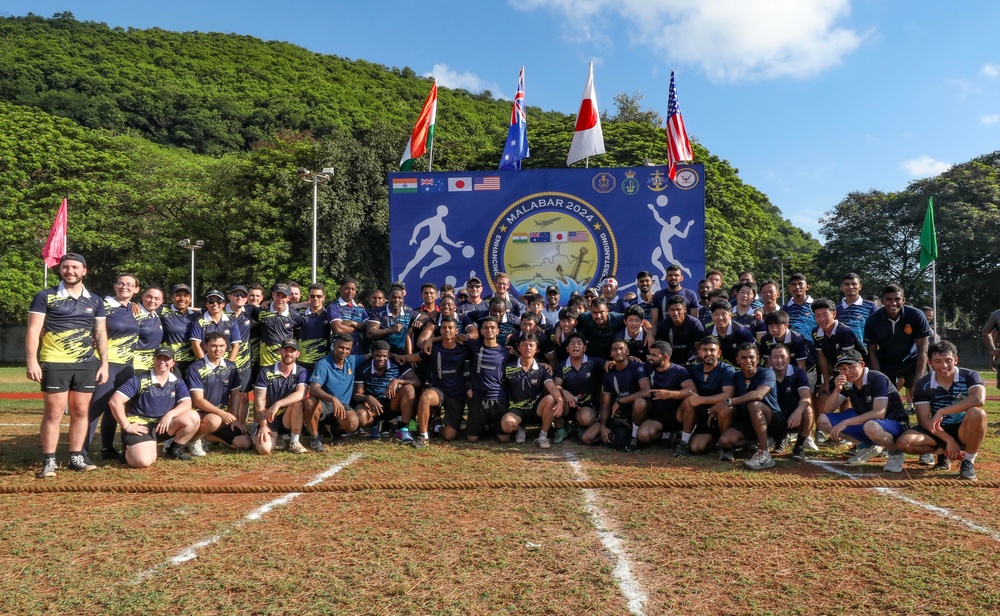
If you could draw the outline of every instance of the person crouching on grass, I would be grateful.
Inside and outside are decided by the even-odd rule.
[[[133,468],[148,468],[157,460],[157,441],[173,438],[172,444],[165,451],[166,457],[187,461],[193,459],[185,450],[186,445],[196,433],[200,425],[198,413],[192,410],[190,393],[185,383],[171,372],[174,365],[174,350],[168,347],[161,347],[155,351],[152,371],[130,379],[112,395],[109,404],[114,419],[121,428],[126,463]]]
[[[201,440],[205,439],[217,443],[223,443],[235,449],[252,449],[253,441],[244,422],[240,421],[229,409],[231,404],[238,406],[240,399],[240,376],[235,363],[225,358],[228,346],[225,336],[220,332],[213,331],[205,335],[205,356],[191,365],[187,372],[186,379],[192,398],[193,406],[200,412],[201,426],[189,446],[189,453],[197,457],[206,455]]]
[[[307,387],[307,370],[296,363],[300,353],[298,343],[294,338],[284,340],[279,351],[282,359],[274,365],[260,370],[254,388],[254,405],[257,422],[254,437],[254,445],[258,454],[269,455],[276,449],[280,448],[278,439],[289,434],[288,452],[295,454],[302,454],[308,451],[300,441],[303,424],[303,403],[305,399]]]
[[[939,454],[934,470],[950,470],[950,460],[960,460],[959,479],[976,480],[974,463],[987,431],[987,415],[984,409],[986,389],[982,378],[978,372],[958,367],[957,347],[947,340],[930,345],[927,352],[931,373],[919,379],[914,388],[914,403],[919,426],[903,433],[897,440],[902,452],[914,454]]]

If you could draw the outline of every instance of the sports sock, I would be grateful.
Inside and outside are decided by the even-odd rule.
[[[970,463],[974,463],[975,459],[978,454],[978,452],[976,453],[966,453],[964,460],[970,462]]]
[[[422,432],[421,435],[421,437],[425,439],[429,439],[429,435],[428,432]]]
[[[290,437],[290,444],[298,443],[300,439],[300,434],[298,433],[292,433]]]
[[[632,437],[636,439],[639,430],[639,426],[634,423],[632,425]]]
[[[681,432],[681,441],[688,444],[692,435],[690,432]]]
[[[539,434],[539,438],[547,438],[548,436],[548,431],[546,430],[540,430]]]

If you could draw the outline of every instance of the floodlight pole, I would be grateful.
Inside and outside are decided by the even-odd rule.
[[[312,183],[313,187],[312,220],[312,254],[311,277],[312,284],[317,282],[317,238],[318,216],[318,184],[327,181],[333,177],[334,168],[324,168],[321,173],[314,173],[304,168],[298,168],[298,176],[301,181]]]

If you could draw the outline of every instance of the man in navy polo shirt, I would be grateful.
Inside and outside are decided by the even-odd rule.
[[[817,404],[819,408],[825,408],[825,399],[832,393],[833,366],[841,354],[849,350],[856,349],[860,352],[864,349],[851,329],[839,323],[836,319],[836,307],[833,301],[825,298],[821,298],[813,302],[812,307],[817,325],[812,334],[817,353],[818,367],[818,376],[821,380],[820,385],[817,389]]]
[[[744,342],[738,346],[737,359],[740,369],[733,377],[734,396],[724,401],[728,408],[723,412],[731,415],[731,419],[724,421],[730,426],[719,436],[719,448],[731,458],[731,452],[745,441],[757,440],[757,450],[751,459],[744,462],[745,467],[752,470],[761,470],[774,467],[775,463],[770,454],[768,441],[769,437],[779,442],[785,437],[786,421],[780,410],[775,389],[775,378],[772,370],[759,366],[758,351],[755,342]]]
[[[167,457],[187,461],[193,458],[183,450],[198,430],[201,422],[197,412],[193,411],[189,391],[184,381],[176,377],[172,372],[174,364],[174,350],[168,347],[160,347],[155,351],[152,371],[133,377],[115,392],[109,403],[113,416],[121,428],[126,463],[133,468],[147,468],[157,460],[157,441],[171,438],[173,443],[166,450]]]
[[[720,361],[721,354],[719,339],[713,336],[707,336],[698,343],[698,362],[687,367],[698,392],[683,401],[680,410],[683,420],[683,431],[681,435],[681,442],[688,442],[690,453],[697,455],[708,451],[716,442],[721,433],[729,425],[720,425],[718,418],[719,413],[728,407],[724,400],[731,398],[734,392],[732,380],[735,371],[733,367]],[[727,459],[720,454],[720,459],[731,461],[731,457]]]
[[[632,440],[625,446],[626,451],[635,451],[638,447],[638,428],[645,419],[649,404],[650,381],[643,364],[629,360],[628,347],[624,340],[615,340],[611,346],[611,358],[614,363],[604,377],[602,387],[601,419],[599,424],[591,426],[581,437],[583,443],[589,445],[601,442],[609,445],[611,441],[610,423],[612,419],[620,419],[632,425]]]
[[[269,455],[280,446],[280,439],[289,434],[288,452],[295,454],[301,454],[307,451],[300,441],[300,437],[303,426],[303,402],[306,396],[307,384],[307,371],[297,363],[300,352],[298,341],[290,338],[284,341],[280,349],[281,361],[272,366],[263,368],[259,373],[254,388],[255,424],[254,445],[258,454]]]
[[[458,340],[458,321],[455,316],[443,316],[439,328],[441,340],[430,344],[430,349],[404,356],[392,356],[398,361],[413,362],[427,362],[430,367],[431,386],[423,391],[419,399],[417,411],[417,422],[420,433],[411,445],[416,448],[426,447],[429,443],[429,425],[432,411],[436,412],[441,406],[445,409],[442,436],[449,441],[456,437],[464,415],[467,392],[464,376],[464,367],[467,351]]]
[[[351,277],[346,277],[341,284],[337,301],[331,303],[327,310],[328,318],[329,316],[331,332],[350,335],[354,342],[353,355],[363,355],[362,338],[368,319],[368,314],[362,305],[355,300],[357,293],[357,281]]]
[[[248,290],[247,286],[236,284],[229,289],[229,302],[226,308],[226,314],[239,324],[241,337],[239,349],[234,361],[240,373],[241,390],[240,395],[240,405],[235,414],[242,420],[246,421],[249,413],[249,392],[255,381],[253,366],[253,352],[251,348],[251,331],[257,318],[258,308],[248,304]]]
[[[498,325],[498,335],[497,339],[500,345],[506,345],[509,337],[519,328],[519,318],[509,311],[506,302],[502,297],[494,296],[488,301],[489,307],[489,311],[485,313],[480,311],[471,313],[462,316],[467,316],[473,323],[478,324],[484,318],[488,316],[495,318]],[[459,321],[461,330],[463,322]]]
[[[511,434],[516,432],[515,439],[516,443],[523,443],[526,438],[524,426],[536,420],[540,421],[541,429],[535,442],[541,448],[546,449],[550,447],[548,432],[554,418],[562,415],[562,398],[553,381],[550,366],[538,363],[535,357],[538,350],[537,336],[530,332],[522,335],[518,343],[519,360],[506,366],[504,374],[507,388],[508,410],[496,427],[497,439],[502,442],[508,442]]]
[[[681,402],[697,392],[689,372],[682,366],[670,362],[672,351],[670,344],[662,340],[654,343],[653,347],[649,352],[649,361],[646,371],[650,379],[650,407],[648,418],[639,426],[638,439],[640,443],[650,443],[661,439],[664,433],[679,433],[683,431],[683,419],[680,409]],[[678,443],[675,453],[676,457],[685,457],[689,455],[688,441]]]
[[[390,427],[395,419],[399,426],[399,440],[404,443],[412,440],[406,427],[413,416],[416,397],[416,388],[421,384],[409,366],[399,364],[390,358],[391,348],[386,340],[375,340],[371,346],[371,359],[362,363],[356,374],[353,401],[359,410],[363,410],[374,419],[370,432],[370,440],[377,441],[381,439],[380,423]]]
[[[775,374],[775,390],[782,415],[786,418],[788,430],[797,430],[798,436],[792,451],[792,460],[804,461],[806,448],[814,451],[818,449],[813,442],[812,448],[806,445],[810,440],[814,422],[814,415],[812,403],[812,392],[806,373],[799,367],[791,363],[789,349],[784,343],[776,342],[769,349],[768,365]]]
[[[63,413],[68,407],[70,416],[69,440],[70,450],[69,469],[87,472],[96,469],[84,449],[89,423],[89,406],[96,385],[107,381],[109,370],[105,306],[102,299],[90,293],[82,283],[87,271],[86,260],[77,253],[67,253],[61,258],[59,268],[60,283],[57,287],[43,290],[36,294],[30,305],[25,343],[27,362],[27,379],[41,383],[45,409],[40,431],[43,457],[43,467],[37,477],[55,477],[57,465],[55,455]]]
[[[460,314],[467,314],[479,311],[488,311],[489,307],[487,301],[482,298],[483,285],[481,279],[474,276],[467,281],[466,288],[468,295],[467,299],[460,301],[457,305],[457,312]]]
[[[902,472],[904,454],[896,446],[895,441],[907,428],[908,418],[898,391],[887,376],[867,367],[857,349],[844,352],[835,363],[839,374],[834,380],[834,389],[817,421],[819,428],[830,435],[835,440],[843,438],[858,445],[858,452],[846,462],[852,465],[861,464],[887,450],[889,457],[884,469],[888,472]],[[841,405],[849,399],[852,407],[845,411],[837,412]]]
[[[291,289],[287,283],[276,283],[272,289],[272,300],[269,309],[260,311],[258,315],[260,338],[260,367],[272,366],[280,360],[280,349],[283,342],[289,338],[297,338],[305,319],[297,310],[290,309],[289,300],[291,293]]]
[[[865,342],[868,348],[868,359],[873,369],[882,372],[898,387],[905,387],[910,396],[916,381],[926,373],[928,339],[932,332],[923,311],[905,304],[904,288],[900,285],[890,284],[883,289],[882,299],[883,307],[872,314],[865,324]]]
[[[188,367],[186,379],[194,408],[200,412],[201,426],[188,447],[190,454],[200,457],[205,455],[202,439],[225,444],[236,449],[252,449],[253,442],[246,424],[236,416],[230,406],[238,401],[240,385],[239,372],[234,363],[225,358],[227,343],[224,335],[220,332],[209,332],[204,338],[205,356]]]
[[[319,283],[313,283],[308,288],[306,305],[302,312],[303,322],[299,332],[298,342],[299,346],[299,356],[296,363],[304,368],[309,375],[317,363],[328,355],[331,329],[329,318],[325,305],[325,287]]]
[[[625,321],[623,313],[609,312],[609,306],[603,298],[598,297],[592,301],[588,311],[580,314],[577,320],[577,329],[588,339],[588,350],[592,356],[605,360],[611,360],[611,345],[614,340],[621,338],[625,327]]]
[[[697,315],[699,306],[699,297],[697,293],[689,289],[682,288],[681,284],[684,279],[681,268],[676,265],[672,265],[666,269],[666,287],[655,293],[653,297],[651,312],[651,323],[656,324],[666,318],[669,299],[678,295],[685,298],[689,314]]]
[[[194,321],[192,325],[190,342],[192,351],[197,360],[205,356],[203,345],[205,335],[213,331],[222,333],[228,345],[227,359],[235,363],[242,343],[242,331],[236,319],[225,313],[225,296],[220,290],[212,289],[204,294],[204,310]]]
[[[700,321],[688,313],[687,303],[683,296],[677,295],[668,300],[667,316],[656,326],[656,339],[667,342],[671,349],[670,362],[677,364],[685,364],[697,357],[695,343],[705,337],[705,329]]]
[[[489,427],[498,423],[508,411],[507,396],[504,378],[504,369],[513,354],[510,348],[498,343],[499,325],[495,317],[485,317],[480,322],[478,339],[465,342],[469,364],[472,396],[470,400],[466,432],[468,442],[477,442],[486,432]]]
[[[175,373],[183,378],[188,368],[196,358],[193,353],[191,343],[191,330],[195,321],[200,317],[200,310],[192,307],[192,296],[190,288],[187,284],[179,283],[172,287],[172,305],[161,308],[160,315],[163,331],[163,344],[175,350]]]
[[[390,289],[387,303],[382,309],[372,312],[366,325],[366,337],[371,340],[384,340],[390,346],[390,353],[400,355],[412,353],[412,340],[409,334],[409,328],[414,319],[414,312],[404,304],[405,292],[403,288],[394,285]]]
[[[719,340],[723,361],[735,367],[737,363],[737,354],[739,346],[744,343],[756,341],[754,334],[748,329],[732,320],[732,309],[728,301],[720,299],[712,303],[711,307],[714,326],[708,333]]]
[[[905,432],[897,439],[900,449],[906,453],[925,455],[938,453],[937,470],[949,470],[950,460],[961,460],[959,479],[976,480],[974,463],[986,434],[988,418],[984,409],[986,392],[984,382],[978,372],[958,367],[958,354],[956,346],[945,340],[929,346],[928,353],[932,372],[919,380],[914,389],[914,400],[919,426]]]
[[[321,432],[322,428],[328,428],[332,435],[331,445],[344,445],[342,433],[352,434],[362,425],[359,415],[351,405],[354,393],[356,367],[359,356],[353,354],[354,340],[348,333],[336,333],[333,337],[333,346],[332,353],[317,363],[309,381],[309,394],[304,412],[307,424],[313,436],[310,447],[313,451],[320,452],[324,450]]]

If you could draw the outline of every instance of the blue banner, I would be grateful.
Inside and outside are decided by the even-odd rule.
[[[685,287],[695,289],[705,270],[705,201],[703,164],[679,165],[674,181],[668,180],[665,166],[603,169],[552,169],[493,172],[392,173],[389,178],[390,248],[393,280],[402,280],[412,289],[422,282],[449,283],[461,288],[471,276],[479,276],[490,289],[497,272],[506,272],[519,296],[532,287],[543,293],[548,285],[558,285],[564,301],[572,291],[582,292],[608,276],[618,278],[622,294],[635,289],[635,274],[645,269],[654,277],[654,289],[663,287],[666,268],[675,263],[683,269]]]

